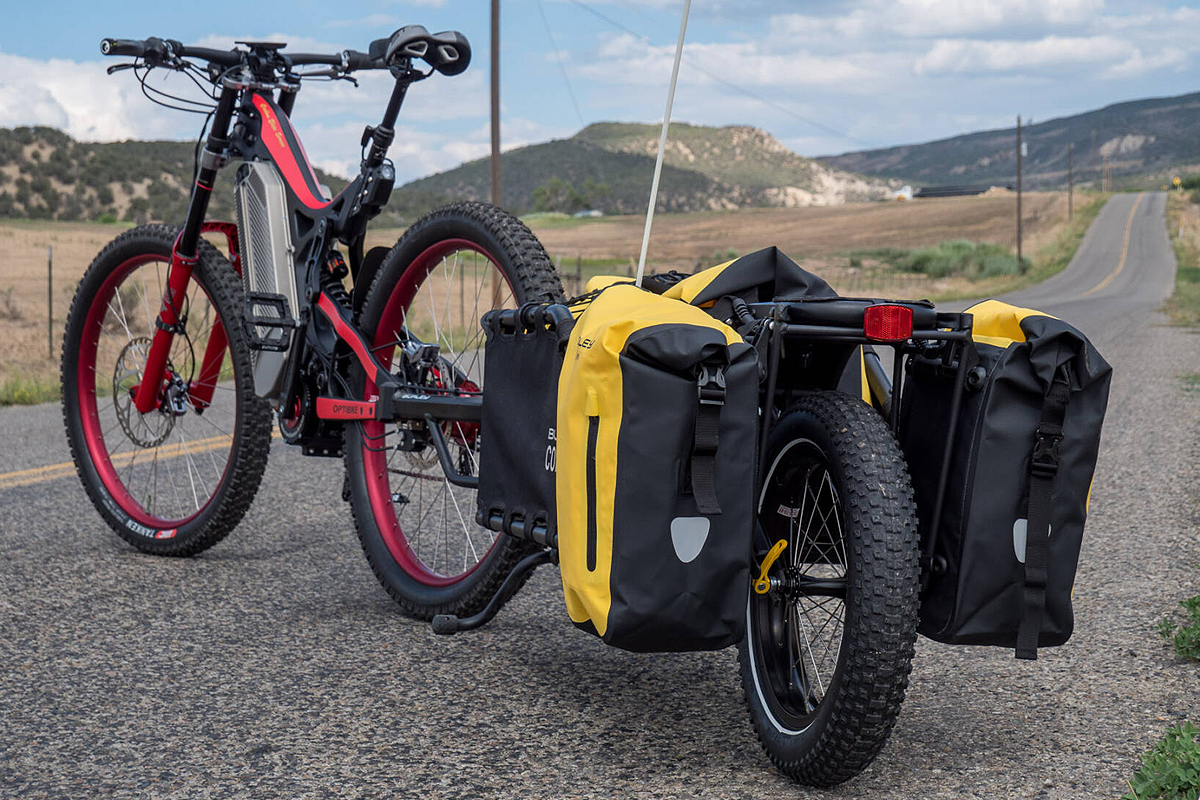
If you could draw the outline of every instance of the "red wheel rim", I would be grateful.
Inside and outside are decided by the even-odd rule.
[[[437,587],[453,585],[472,574],[494,548],[500,537],[494,537],[486,550],[478,554],[476,562],[457,575],[446,575],[433,570],[420,558],[402,529],[392,498],[386,448],[368,446],[368,441],[382,442],[386,431],[384,424],[377,421],[362,422],[364,438],[363,449],[364,473],[375,523],[391,556],[406,573],[424,584]],[[425,281],[451,252],[471,251],[482,255],[494,271],[503,278],[509,292],[515,297],[511,281],[497,266],[498,261],[486,248],[465,239],[449,239],[434,244],[421,253],[405,270],[388,300],[377,327],[372,345],[377,357],[385,367],[390,367],[397,335],[412,303]],[[363,396],[369,398],[377,392],[377,385],[367,379]],[[469,525],[474,523],[473,500],[469,513]]]
[[[225,464],[205,501],[190,513],[177,517],[158,516],[146,509],[131,493],[122,479],[106,442],[96,391],[96,372],[107,378],[110,372],[101,370],[97,362],[106,313],[121,284],[138,268],[155,261],[167,265],[169,256],[144,254],[126,260],[108,275],[93,297],[84,321],[76,369],[76,394],[87,457],[108,494],[122,511],[138,524],[158,531],[175,530],[198,517],[211,503],[224,481],[231,459],[227,457]],[[197,284],[211,306],[211,298],[202,285]],[[132,451],[133,457],[129,461],[130,467],[136,462],[138,451]],[[232,450],[233,436],[229,435]]]

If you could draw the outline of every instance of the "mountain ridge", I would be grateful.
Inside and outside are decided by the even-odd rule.
[[[896,182],[870,178],[827,167],[791,151],[763,130],[743,125],[715,127],[676,122],[670,128],[657,208],[666,211],[730,210],[745,207],[823,205],[885,197]],[[609,213],[639,213],[644,211],[660,134],[659,126],[636,123],[604,122],[588,125],[572,137],[516,148],[501,154],[505,206],[520,209],[537,208],[534,192],[557,178],[583,199],[584,192],[577,191],[586,182],[605,185],[611,192],[590,205]],[[396,190],[404,197],[433,196],[486,199],[490,192],[489,162],[485,157],[409,183]],[[564,207],[537,209],[567,211],[578,209]]]
[[[1034,188],[1066,186],[1068,145],[1072,145],[1076,184],[1099,183],[1106,164],[1114,178],[1149,183],[1154,176],[1200,162],[1200,121],[1200,92],[1181,95],[1123,101],[1092,110],[1022,126],[1022,135],[1028,149],[1023,165],[1023,182]],[[921,185],[1016,182],[1016,126],[968,133],[920,143],[856,151],[815,158],[819,162],[835,168],[858,171]]]

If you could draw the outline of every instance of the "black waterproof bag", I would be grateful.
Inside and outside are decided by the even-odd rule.
[[[1037,648],[1065,644],[1074,628],[1071,598],[1112,370],[1082,333],[1054,317],[990,300],[968,310],[974,317],[973,341],[966,349],[969,368],[953,442],[946,489],[937,530],[932,529],[945,444],[949,434],[955,382],[953,372],[936,361],[912,358],[904,381],[899,438],[914,482],[928,578],[920,610],[919,633],[942,643],[1015,647],[1017,658],[1036,659]]]
[[[486,336],[484,372],[485,391],[482,413],[478,500],[479,519],[484,526],[545,544],[554,542],[556,529],[555,496],[557,386],[565,345],[575,324],[566,306],[551,304],[527,304],[518,309],[490,311],[480,320]]]

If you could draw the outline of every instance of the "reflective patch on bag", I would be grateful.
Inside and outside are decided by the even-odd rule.
[[[711,522],[705,517],[676,517],[671,520],[671,534],[672,542],[676,555],[682,563],[689,563],[698,557],[708,537]]]
[[[1015,521],[1012,528],[1014,553],[1018,562],[1025,564],[1025,557],[1027,537],[1027,519],[1021,518]],[[1052,526],[1048,526],[1047,538],[1052,531]]]

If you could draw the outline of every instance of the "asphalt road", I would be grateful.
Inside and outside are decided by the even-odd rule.
[[[57,406],[0,410],[0,797],[663,797],[761,798],[809,796],[772,769],[756,743],[742,704],[733,651],[649,657],[612,650],[567,623],[556,570],[544,568],[490,626],[475,633],[445,639],[400,616],[367,569],[341,498],[341,462],[303,458],[277,441],[256,504],[230,539],[193,560],[158,559],[139,554],[107,531],[69,470]],[[1165,237],[1162,194],[1116,195],[1098,216],[1071,266],[1062,275],[1012,298],[1064,317],[1086,330],[1116,371],[1075,598],[1078,627],[1073,641],[1032,663],[1014,661],[1010,652],[919,643],[909,695],[889,745],[866,773],[826,796],[885,798],[1116,797],[1137,765],[1137,755],[1175,721],[1200,718],[1200,672],[1176,659],[1153,630],[1154,623],[1200,586],[1197,499],[1199,396],[1182,391],[1179,375],[1200,372],[1196,336],[1164,325],[1156,309],[1169,292],[1175,264]]]

